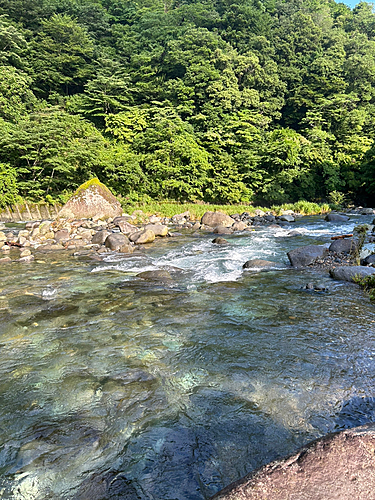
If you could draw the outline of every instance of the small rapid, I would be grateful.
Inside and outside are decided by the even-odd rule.
[[[290,269],[286,252],[305,244],[329,243],[332,235],[352,232],[354,225],[372,221],[367,217],[355,217],[343,224],[327,224],[322,217],[304,217],[287,227],[266,227],[227,236],[228,245],[214,245],[212,234],[195,235],[188,231],[177,237],[159,240],[135,255],[110,254],[101,263],[81,256],[46,254],[27,265],[15,264],[0,269],[0,498],[7,500],[115,500],[206,500],[223,487],[261,465],[293,451],[305,443],[328,432],[375,421],[375,309],[364,292],[355,285],[333,281],[325,271]],[[283,265],[265,272],[242,270],[245,261],[261,258]],[[138,278],[140,272],[169,269],[172,279],[165,282]],[[321,283],[323,292],[303,290],[307,282]]]

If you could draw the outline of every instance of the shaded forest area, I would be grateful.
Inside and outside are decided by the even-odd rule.
[[[249,202],[266,205],[300,200],[367,203],[375,202],[375,19],[370,4],[360,3],[354,10],[332,0],[16,0],[0,0],[0,204],[12,203],[19,195],[30,200],[58,200],[92,176],[97,176],[127,202],[155,199],[220,203]]]

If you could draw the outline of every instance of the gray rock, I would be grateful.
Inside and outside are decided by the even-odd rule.
[[[0,258],[0,264],[7,263],[11,263],[12,261],[13,260],[9,257],[8,256]]]
[[[355,277],[364,277],[369,276],[375,273],[375,268],[360,266],[344,266],[329,270],[331,277],[337,280],[353,282]]]
[[[329,222],[344,222],[349,220],[349,217],[347,216],[334,213],[330,213],[326,215],[325,220]]]
[[[356,241],[351,238],[344,238],[346,239],[341,239],[333,241],[330,246],[329,249],[330,252],[341,253],[348,254],[355,251],[357,249],[357,245]]]
[[[225,239],[220,237],[218,237],[213,240],[212,239],[212,243],[220,245],[226,245],[230,243]]]
[[[108,235],[105,241],[105,246],[111,250],[115,251],[119,251],[120,248],[124,245],[129,244],[129,240],[124,234],[120,233],[114,233],[109,235]]]
[[[263,268],[261,269],[277,268],[281,268],[286,267],[279,263],[260,259],[253,259],[248,261],[242,266],[244,270],[245,269],[256,269]]]
[[[291,251],[287,254],[291,264],[294,267],[303,267],[308,265],[314,262],[318,258],[323,258],[328,252],[328,248],[324,245],[307,245],[309,246],[301,247],[297,248]]]
[[[294,237],[301,236],[302,233],[296,230],[295,230],[288,232],[286,236],[289,237]]]
[[[150,243],[154,241],[155,239],[155,233],[150,229],[146,229],[142,231],[139,231],[129,236],[130,241],[134,242],[136,245]]]
[[[213,227],[222,226],[227,227],[231,227],[235,221],[234,219],[233,219],[229,216],[221,212],[215,212],[207,211],[203,216],[201,220],[201,223],[208,226]]]
[[[232,234],[233,232],[232,228],[231,228],[221,225],[218,226],[214,228],[213,233],[218,234]]]
[[[375,440],[375,424],[371,423],[363,426],[328,435],[309,443],[292,455],[266,465],[252,472],[243,478],[231,484],[213,496],[211,500],[327,500],[369,500],[374,498],[375,484],[374,450]]]
[[[286,222],[294,222],[295,220],[295,218],[291,215],[282,215],[278,217],[278,220]]]
[[[94,234],[91,240],[91,243],[100,245],[104,244],[107,238],[111,234],[109,231],[105,230],[100,230]]]
[[[363,208],[361,211],[361,215],[373,215],[375,213],[373,208]]]
[[[128,234],[133,233],[138,230],[137,226],[136,226],[132,224],[127,221],[121,221],[114,224],[114,225],[118,227],[123,234]]]
[[[245,223],[241,221],[238,221],[234,223],[231,228],[233,232],[234,231],[242,231],[246,229],[247,225]]]
[[[375,254],[370,254],[372,255],[369,255],[365,258],[363,260],[361,263],[361,264],[366,266],[370,265],[374,265],[375,263]]]
[[[54,237],[54,239],[58,242],[63,241],[67,241],[70,237],[69,232],[67,229],[63,229],[55,232]]]
[[[266,215],[264,218],[266,221],[272,223],[276,221],[276,217],[272,215]]]

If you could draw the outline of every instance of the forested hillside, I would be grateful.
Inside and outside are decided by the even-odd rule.
[[[45,199],[50,201],[96,175],[116,193],[130,200],[147,198],[221,202],[250,202],[268,204],[306,199],[317,201],[345,197],[357,202],[371,202],[375,188],[375,17],[369,4],[361,2],[354,10],[329,0],[0,0],[0,202],[9,204],[17,194],[32,200]]]

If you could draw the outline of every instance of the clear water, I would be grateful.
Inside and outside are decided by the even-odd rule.
[[[191,234],[157,241],[138,256],[108,257],[105,263],[57,254],[39,256],[33,264],[4,266],[0,270],[0,497],[4,499],[41,500],[50,499],[203,500],[246,473],[330,431],[352,427],[375,419],[375,307],[357,286],[333,281],[327,274],[287,268],[287,251],[303,244],[329,242],[331,235],[349,232],[357,222],[371,222],[371,218],[361,217],[339,226],[326,223],[319,217],[301,218],[292,228],[300,228],[301,236],[289,239],[286,229],[261,229],[243,236],[229,235],[230,246],[212,245],[212,235],[197,237]],[[285,263],[285,269],[262,272],[242,272],[242,264],[252,257]],[[162,282],[143,281],[135,276],[139,271],[171,268],[172,281]],[[329,291],[322,293],[301,290],[309,281],[327,286]]]

